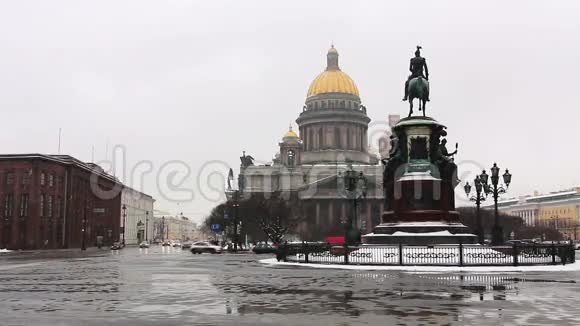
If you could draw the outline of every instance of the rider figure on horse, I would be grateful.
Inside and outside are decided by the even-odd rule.
[[[417,50],[415,52],[415,57],[410,59],[410,68],[411,74],[405,83],[405,91],[403,101],[408,101],[408,88],[410,80],[420,76],[428,80],[429,78],[428,67],[427,69],[426,59],[420,56],[421,46],[417,46]],[[427,96],[427,102],[429,99]]]

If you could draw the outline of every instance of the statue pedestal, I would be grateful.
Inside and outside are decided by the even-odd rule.
[[[372,233],[362,236],[363,244],[394,244],[421,245],[471,243],[476,243],[476,236],[467,232],[468,228],[459,222],[459,213],[455,210],[454,189],[458,183],[455,165],[441,142],[441,137],[447,136],[446,127],[429,117],[413,117],[402,119],[393,129],[396,139],[393,145],[397,146],[390,156],[384,172],[385,204],[387,211],[383,214],[381,224],[375,227]]]

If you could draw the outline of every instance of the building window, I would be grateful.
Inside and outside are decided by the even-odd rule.
[[[53,204],[53,199],[52,195],[48,195],[47,198],[47,215],[48,217],[52,217],[53,216],[52,212]]]
[[[45,195],[43,194],[41,194],[40,199],[40,206],[39,213],[40,217],[44,217],[45,215]]]
[[[6,173],[6,185],[10,185],[14,184],[14,182],[15,174],[13,172],[10,172]]]
[[[30,170],[23,174],[22,179],[22,184],[25,185],[29,184],[30,183],[30,179],[32,172],[31,170]]]
[[[40,185],[43,186],[45,185],[45,174],[43,171],[40,175]]]
[[[64,218],[64,200],[61,196],[59,199],[58,208],[58,215],[60,218]]]
[[[293,167],[295,164],[295,152],[293,150],[289,150],[288,153],[288,166]]]
[[[54,183],[54,176],[53,174],[49,174],[48,177],[48,185],[49,187],[53,187]]]
[[[4,206],[4,216],[7,217],[11,217],[13,214],[14,198],[13,194],[7,194],[5,195]]]
[[[20,203],[20,217],[24,217],[28,216],[28,194],[21,194]]]

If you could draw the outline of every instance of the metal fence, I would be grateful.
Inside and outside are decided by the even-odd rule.
[[[355,246],[333,245],[322,243],[304,243],[298,244],[284,244],[279,248],[278,259],[290,262],[321,264],[383,265],[413,265],[446,266],[492,266],[509,265],[513,266],[570,264],[575,262],[575,249],[573,245],[567,244],[517,244],[504,246],[458,245],[410,246],[401,244],[397,245],[369,245]]]

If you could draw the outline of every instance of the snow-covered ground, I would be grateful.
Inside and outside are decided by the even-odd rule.
[[[0,253],[6,253],[11,252],[11,250],[5,249],[0,249]]]
[[[366,265],[351,265],[329,264],[310,264],[287,262],[279,262],[274,258],[260,260],[261,263],[273,266],[292,266],[325,269],[365,270],[392,271],[423,272],[427,273],[440,272],[468,272],[479,273],[502,272],[506,273],[525,272],[555,272],[580,271],[580,262],[564,265],[554,265],[516,266],[469,266],[465,267],[453,266],[414,266],[410,265],[406,266],[394,265],[390,266]]]
[[[460,247],[456,245],[439,245],[437,246],[404,246],[402,254],[403,265],[443,265],[456,266],[460,264]],[[349,264],[374,265],[400,265],[399,246],[363,246],[349,254]],[[510,254],[512,248],[506,247],[501,251],[478,245],[463,245],[463,265],[513,265],[514,257]],[[547,254],[545,250],[534,253],[520,251],[518,255],[518,264],[552,264],[552,254]],[[309,263],[336,264],[344,264],[344,255],[335,255],[328,251],[315,253],[309,253]],[[305,262],[305,254],[297,254],[286,257],[289,262]],[[560,257],[556,255],[555,260],[556,264],[562,263]]]

